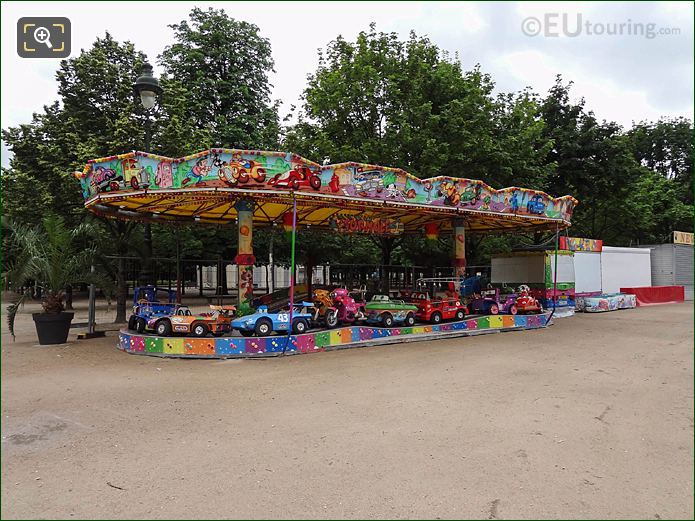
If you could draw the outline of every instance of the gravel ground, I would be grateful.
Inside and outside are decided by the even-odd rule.
[[[685,303],[559,319],[548,329],[257,360],[173,360],[130,355],[115,350],[116,332],[99,340],[73,341],[64,346],[38,347],[28,308],[19,318],[17,340],[13,342],[2,325],[2,518],[481,518],[586,518],[693,519],[693,304]],[[76,321],[85,320],[84,303],[79,303]],[[103,321],[112,314],[101,308],[98,317]]]

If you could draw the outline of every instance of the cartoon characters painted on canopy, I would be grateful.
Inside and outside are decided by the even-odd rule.
[[[212,167],[207,164],[207,157],[203,156],[197,160],[195,164],[191,169],[189,173],[186,177],[182,182],[182,185],[185,186],[189,184],[193,181],[196,181],[192,184],[197,184],[202,182],[203,180],[212,169]]]
[[[117,173],[115,169],[101,166],[95,167],[95,169],[91,177],[91,185],[95,192],[99,192],[109,190],[118,190],[120,186],[119,182],[123,180],[122,176]]]
[[[165,161],[161,161],[157,166],[155,178],[155,182],[160,189],[168,188],[172,187],[173,183],[173,173],[172,166],[171,162]]]
[[[439,183],[439,189],[438,187],[437,195],[444,198],[443,203],[448,206],[458,206],[461,200],[461,195],[457,189],[455,183],[447,180]]]
[[[143,190],[201,188],[278,191],[294,191],[317,192],[343,197],[399,203],[409,203],[426,206],[460,208],[469,211],[484,211],[569,220],[577,201],[569,196],[554,198],[542,192],[529,189],[513,187],[496,190],[479,180],[442,176],[425,179],[420,179],[399,169],[352,162],[322,166],[291,153],[228,149],[213,149],[182,158],[172,159],[139,152],[95,160],[89,163],[85,170],[84,197],[89,198],[98,193],[119,190]]]
[[[288,188],[296,191],[302,187],[308,187],[318,191],[321,187],[321,179],[318,173],[305,165],[295,164],[292,169],[281,174],[277,174],[270,179],[267,184],[276,188]]]
[[[233,187],[242,184],[246,184],[251,179],[259,183],[263,183],[266,179],[267,172],[261,163],[248,159],[244,158],[241,153],[234,153],[228,161],[222,160],[218,153],[213,153],[213,167],[217,167],[217,173],[220,180],[227,185]]]

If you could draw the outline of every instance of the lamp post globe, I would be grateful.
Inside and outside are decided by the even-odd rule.
[[[141,74],[136,80],[134,84],[134,90],[137,96],[139,97],[143,107],[148,110],[153,108],[157,100],[157,98],[163,91],[158,79],[153,74],[153,68],[149,63],[145,62],[142,67]]]

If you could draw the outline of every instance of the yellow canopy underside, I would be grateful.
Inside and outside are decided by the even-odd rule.
[[[88,200],[85,205],[90,211],[106,217],[164,223],[183,222],[194,222],[204,224],[232,224],[238,216],[234,205],[241,200],[252,200],[256,203],[254,211],[254,224],[261,226],[281,225],[284,213],[292,210],[292,194],[274,191],[233,189],[189,189],[183,190],[158,190],[155,194],[144,191],[101,193]],[[338,216],[357,216],[365,218],[384,218],[398,220],[403,224],[405,233],[421,233],[426,223],[438,223],[440,232],[451,232],[453,220],[464,219],[466,231],[477,233],[522,232],[564,229],[570,225],[567,221],[540,216],[518,215],[513,214],[442,206],[438,207],[376,200],[372,201],[332,195],[296,192],[298,210],[297,221],[299,226],[309,226],[328,229],[331,218]]]

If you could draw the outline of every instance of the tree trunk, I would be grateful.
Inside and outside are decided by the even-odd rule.
[[[390,289],[390,271],[391,257],[392,253],[395,248],[395,238],[387,237],[380,237],[379,243],[381,248],[382,256],[383,275],[381,282],[381,290],[386,294],[388,294]]]
[[[314,262],[312,258],[307,258],[305,264],[305,274],[306,284],[307,288],[308,300],[312,300],[312,292],[313,288],[312,286],[313,272]]]
[[[121,253],[118,259],[116,301],[116,314],[115,323],[121,323],[126,322],[126,312],[127,290],[126,272],[125,259]]]
[[[68,310],[73,310],[73,288],[71,284],[67,284],[65,290],[65,309]]]
[[[197,265],[198,275],[198,284],[199,296],[203,298],[203,264],[201,263]]]
[[[219,281],[220,279],[221,293],[223,295],[228,295],[227,282],[227,275],[226,268],[227,264],[224,262],[220,262],[220,276]]]

